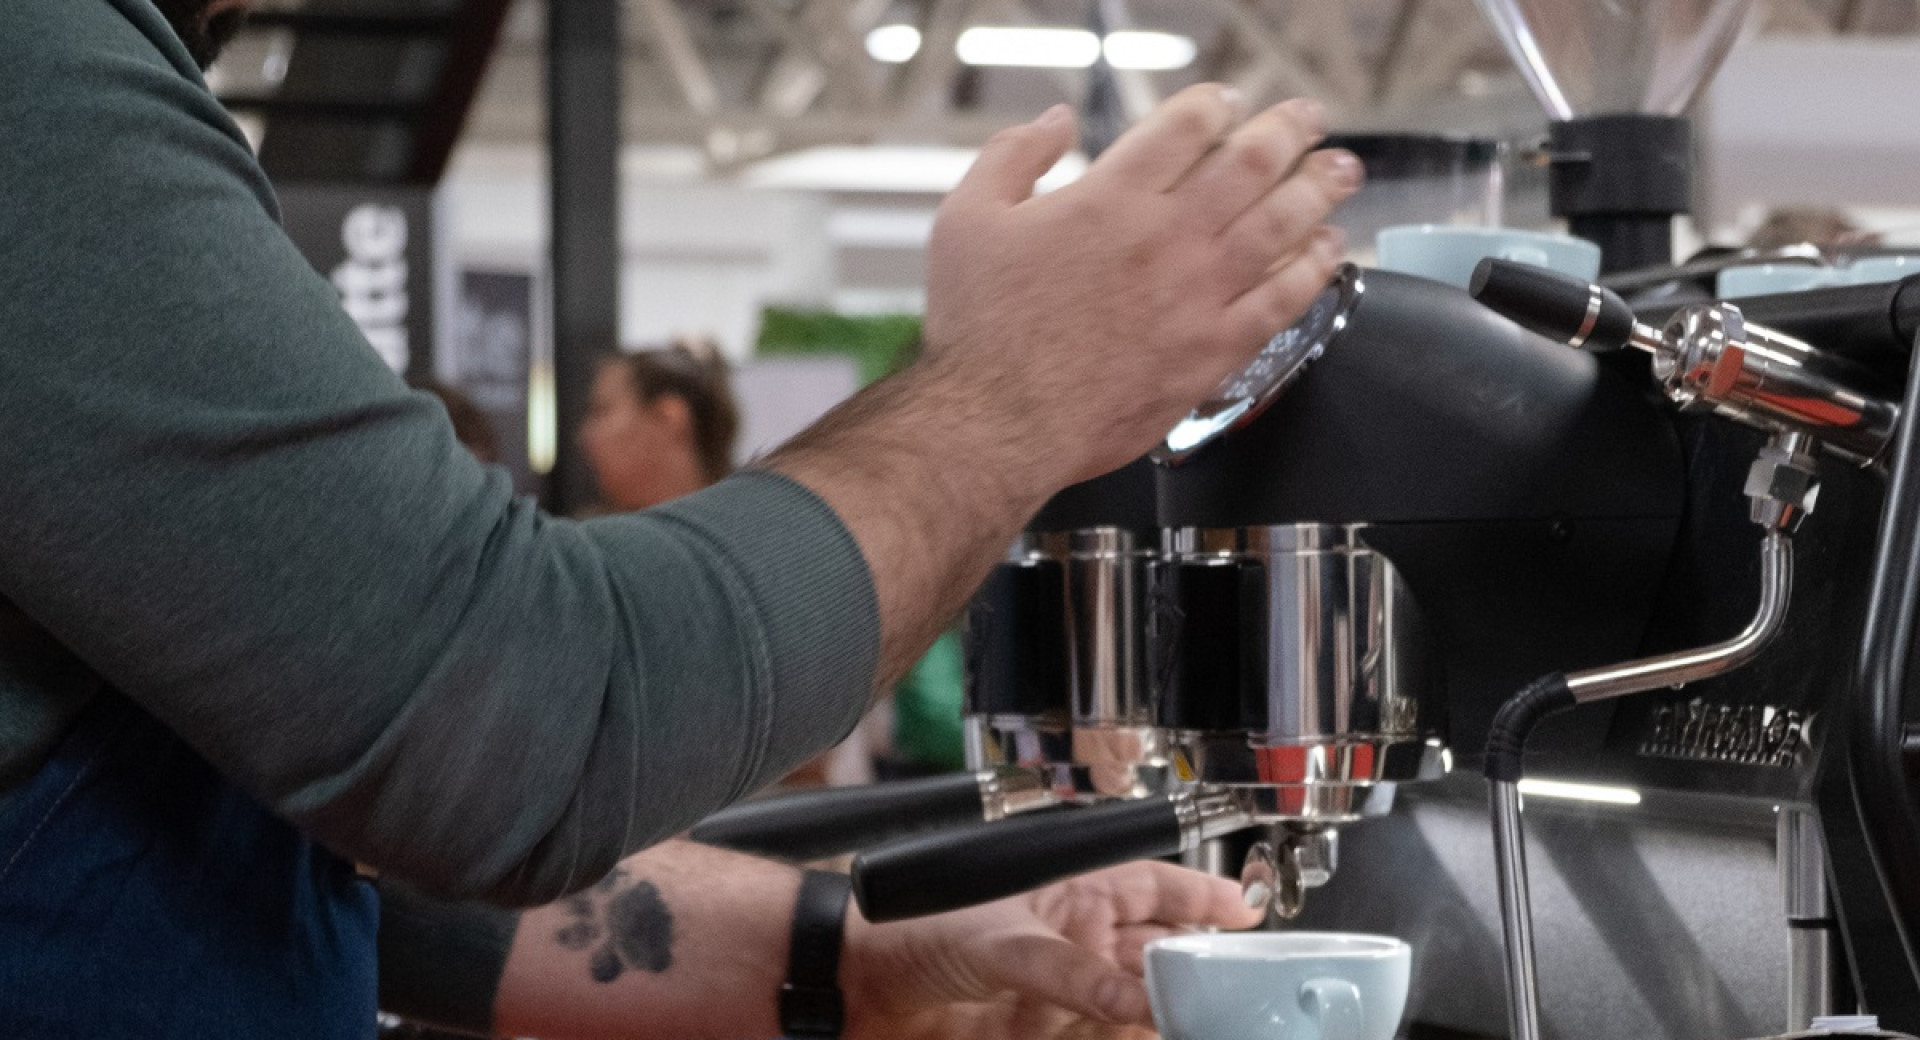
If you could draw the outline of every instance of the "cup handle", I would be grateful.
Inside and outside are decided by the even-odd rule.
[[[1319,1040],[1362,1040],[1363,1024],[1360,993],[1357,987],[1347,980],[1329,977],[1307,979],[1301,986],[1299,998],[1302,1009],[1314,1019],[1319,1029]]]

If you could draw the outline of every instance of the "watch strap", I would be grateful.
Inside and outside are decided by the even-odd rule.
[[[837,872],[809,870],[803,873],[793,920],[787,978],[779,994],[779,1015],[783,1035],[791,1040],[838,1040],[844,1027],[844,999],[839,984],[839,968],[846,910],[851,892],[851,877]]]

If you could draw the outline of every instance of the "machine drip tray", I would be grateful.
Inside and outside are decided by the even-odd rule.
[[[1647,1037],[1767,1037],[1785,1032],[1789,944],[1775,860],[1775,828],[1770,806],[1666,795],[1655,805],[1625,806],[1529,797],[1526,804],[1529,872],[1532,880],[1544,1031],[1548,1039],[1643,1040]],[[1456,1040],[1507,1035],[1498,902],[1484,781],[1464,771],[1437,783],[1405,786],[1393,814],[1344,829],[1340,869],[1289,928],[1378,932],[1403,938],[1413,946],[1412,980],[1405,1029],[1408,1040]]]

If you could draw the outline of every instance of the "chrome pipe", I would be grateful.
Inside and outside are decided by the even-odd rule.
[[[1854,387],[1858,379],[1846,366],[1796,338],[1747,322],[1737,306],[1722,302],[1688,307],[1675,313],[1661,332],[1661,345],[1653,351],[1653,373],[1669,398],[1685,407],[1710,408],[1720,415],[1759,429],[1800,431],[1812,435],[1826,448],[1864,466],[1880,458],[1900,417],[1898,404]]]
[[[1538,989],[1521,813],[1521,798],[1516,782],[1494,781],[1490,783],[1495,851],[1505,951],[1505,968],[1511,1040],[1541,1040]]]
[[[1760,603],[1746,627],[1731,639],[1712,645],[1569,674],[1564,681],[1575,703],[1588,703],[1664,687],[1675,687],[1731,671],[1748,662],[1776,636],[1784,620],[1791,592],[1792,556],[1790,536],[1780,530],[1769,530],[1762,541]],[[1519,792],[1516,778],[1490,780],[1494,837],[1506,958],[1506,975],[1512,1040],[1540,1040],[1539,1001]]]
[[[1664,687],[1676,687],[1729,672],[1747,663],[1777,635],[1787,613],[1792,577],[1792,548],[1790,538],[1780,531],[1770,531],[1762,541],[1760,602],[1754,616],[1740,633],[1721,643],[1568,674],[1566,682],[1577,703],[1584,704]]]
[[[976,777],[980,790],[984,822],[994,822],[1015,814],[1054,806],[1062,802],[1056,792],[1048,787],[1039,774],[1031,770],[1012,766],[1004,766],[997,769],[977,772]]]
[[[1835,969],[1832,931],[1830,927],[1803,927],[1790,925],[1787,1006],[1788,1030],[1794,1034],[1814,1029],[1815,1020],[1835,1015],[1832,989]]]
[[[1239,795],[1231,789],[1203,786],[1177,792],[1172,797],[1181,835],[1181,846],[1179,851],[1183,854],[1202,847],[1205,843],[1254,826],[1257,820],[1244,806]]]
[[[1787,1032],[1811,1030],[1814,1019],[1835,1014],[1833,995],[1835,979],[1832,908],[1826,880],[1826,849],[1816,816],[1807,809],[1782,808],[1778,816],[1777,851],[1784,911],[1789,931],[1789,951],[1787,1005]]]

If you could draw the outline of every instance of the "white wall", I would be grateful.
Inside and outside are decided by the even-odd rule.
[[[1826,205],[1862,207],[1861,213],[1899,221],[1898,211],[1920,205],[1920,126],[1915,99],[1920,97],[1920,41],[1910,37],[1765,37],[1740,43],[1710,87],[1700,119],[1706,182],[1705,217],[1716,224],[1738,224],[1759,210],[1778,205]]]
[[[745,357],[756,334],[758,313],[766,303],[827,306],[836,286],[834,255],[826,229],[831,203],[822,193],[754,190],[693,182],[677,169],[671,157],[634,149],[623,160],[621,236],[621,339],[628,346],[664,340],[677,333],[711,333],[732,357]],[[484,147],[461,149],[442,186],[440,210],[451,264],[544,271],[548,223],[544,164],[535,150]]]

